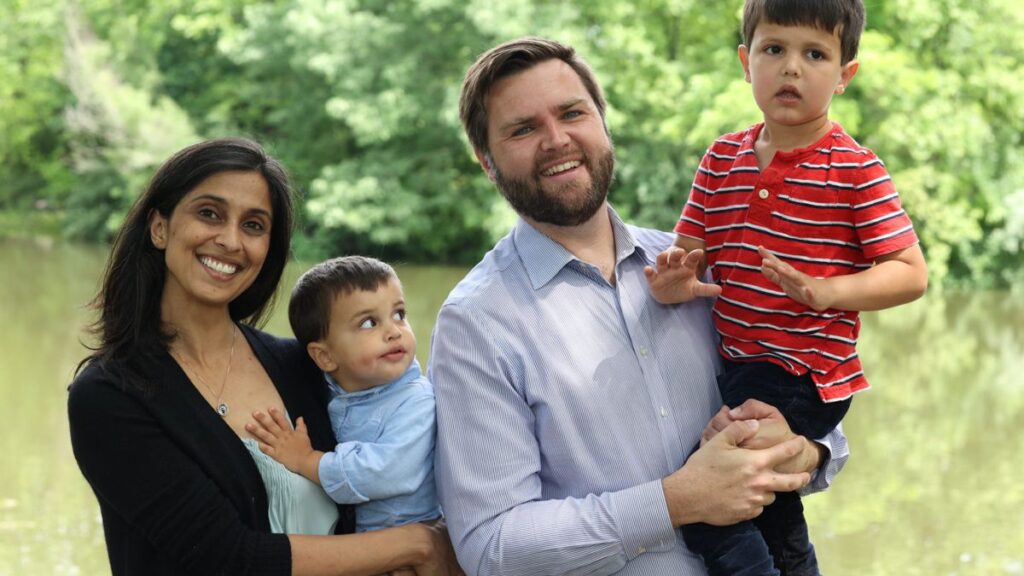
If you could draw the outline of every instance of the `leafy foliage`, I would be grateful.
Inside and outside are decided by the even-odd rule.
[[[67,140],[60,117],[69,100],[69,94],[59,77],[62,61],[60,0],[41,0],[35,3],[24,0],[8,0],[0,3],[0,183],[0,209],[30,210],[35,206],[43,207],[59,202],[70,186],[70,171],[62,160],[66,152]]]
[[[741,3],[676,0],[550,2],[534,0],[513,3],[466,0],[149,0],[8,0],[0,9],[5,28],[0,36],[0,209],[30,211],[42,206],[61,210],[70,236],[105,240],[155,167],[170,151],[198,138],[240,133],[262,140],[290,169],[304,200],[302,247],[309,256],[357,252],[416,262],[469,262],[478,257],[515,218],[475,163],[457,120],[457,100],[463,72],[479,53],[507,38],[528,34],[552,37],[576,46],[595,68],[609,99],[608,119],[620,159],[611,201],[634,222],[667,229],[674,223],[702,153],[712,138],[760,119],[736,60]],[[922,237],[934,284],[1024,285],[1024,74],[1023,15],[1007,0],[879,0],[869,4],[869,26],[861,45],[861,70],[846,94],[833,103],[832,116],[885,160]]]

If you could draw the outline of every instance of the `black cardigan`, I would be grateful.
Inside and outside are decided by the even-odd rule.
[[[210,407],[169,354],[163,352],[145,364],[145,374],[154,380],[153,394],[120,387],[94,362],[77,375],[70,388],[68,408],[73,451],[81,470],[98,498],[113,576],[207,574],[288,575],[291,570],[291,550],[286,535],[270,534],[266,492],[255,462],[236,434]],[[242,325],[243,334],[274,384],[292,420],[303,416],[315,449],[330,451],[336,444],[326,412],[326,389],[320,372],[296,340],[278,338]],[[350,533],[354,528],[352,508],[340,505],[337,533]]]

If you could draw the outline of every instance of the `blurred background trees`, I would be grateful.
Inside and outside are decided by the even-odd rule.
[[[747,126],[760,118],[736,60],[741,0],[549,1],[433,0],[0,0],[0,234],[58,234],[75,240],[106,241],[157,165],[176,149],[202,138],[240,134],[259,139],[289,167],[303,200],[300,254],[309,257],[359,252],[410,262],[461,263],[473,262],[515,218],[477,166],[456,118],[462,73],[478,54],[502,40],[533,33],[573,44],[594,67],[609,99],[608,119],[620,158],[611,201],[628,220],[665,229],[672,227],[703,151],[715,136]],[[885,160],[922,237],[935,284],[993,287],[1024,285],[1024,45],[1022,12],[1009,0],[877,0],[869,3],[869,25],[861,44],[861,70],[846,94],[834,100],[832,117]]]

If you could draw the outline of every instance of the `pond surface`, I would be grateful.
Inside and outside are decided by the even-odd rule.
[[[930,297],[899,309],[865,315],[860,351],[874,389],[857,397],[845,423],[854,456],[832,490],[804,501],[823,572],[829,576],[894,575],[1024,575],[1024,298],[1000,292]],[[25,242],[0,242],[0,449],[0,575],[109,575],[97,503],[77,468],[69,444],[65,408],[67,384],[84,353],[82,329],[93,316],[84,306],[95,292],[106,254],[103,249]],[[425,363],[433,320],[448,291],[466,273],[463,268],[399,267],[409,302],[410,317],[419,338],[420,361]],[[284,336],[290,333],[281,303],[267,330]],[[286,287],[309,265],[295,262],[287,271]]]

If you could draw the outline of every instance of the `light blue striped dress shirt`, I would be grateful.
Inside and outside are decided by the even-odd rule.
[[[438,432],[435,467],[440,499],[461,565],[470,574],[531,575],[556,574],[705,575],[703,562],[687,550],[679,532],[671,526],[660,480],[681,467],[721,403],[715,379],[719,364],[708,299],[665,307],[651,298],[642,269],[673,241],[671,234],[625,225],[610,208],[616,244],[616,286],[606,281],[596,267],[583,262],[522,220],[455,288],[441,309],[433,337],[429,378],[435,386]],[[824,443],[832,453],[810,489],[823,489],[849,456],[844,436],[837,430]]]

